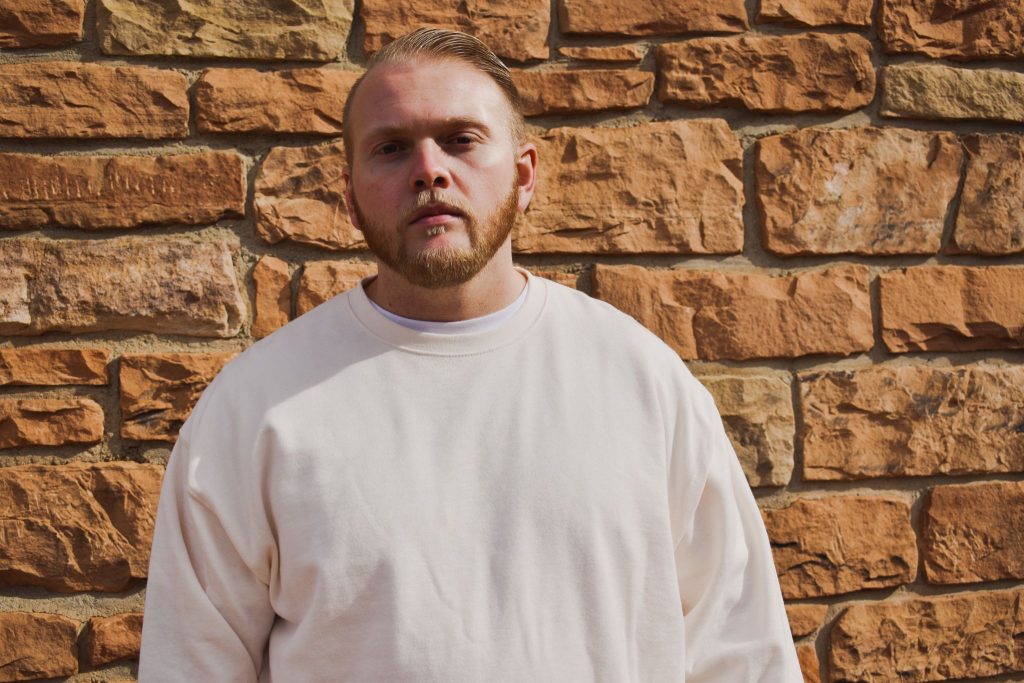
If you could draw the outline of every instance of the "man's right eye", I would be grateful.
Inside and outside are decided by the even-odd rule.
[[[390,142],[388,143],[384,143],[378,146],[374,151],[374,156],[388,156],[397,153],[401,148],[398,143]]]

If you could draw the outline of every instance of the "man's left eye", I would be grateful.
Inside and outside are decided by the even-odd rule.
[[[466,145],[474,143],[474,138],[469,135],[456,135],[449,139],[453,144],[462,145]]]

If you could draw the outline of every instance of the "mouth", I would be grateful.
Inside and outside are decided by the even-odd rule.
[[[442,234],[445,230],[444,224],[456,218],[464,218],[463,212],[451,205],[441,202],[435,202],[426,205],[412,214],[409,224],[428,228],[427,234],[431,236]]]

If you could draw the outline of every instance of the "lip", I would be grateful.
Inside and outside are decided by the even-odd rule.
[[[417,225],[427,227],[431,227],[449,222],[454,219],[459,218],[463,218],[463,213],[449,205],[442,203],[432,203],[422,208],[414,213],[409,221],[409,225]]]

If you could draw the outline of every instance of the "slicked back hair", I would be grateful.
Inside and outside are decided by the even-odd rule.
[[[364,79],[379,65],[393,63],[407,63],[425,59],[450,60],[460,61],[484,73],[494,81],[505,95],[511,110],[510,132],[513,142],[518,144],[526,137],[520,97],[509,70],[492,51],[479,39],[462,32],[432,28],[421,28],[405,35],[384,46],[371,57],[366,71],[357,79],[346,97],[342,125],[342,132],[347,160],[351,165],[352,155],[352,141],[349,121],[355,96]]]

